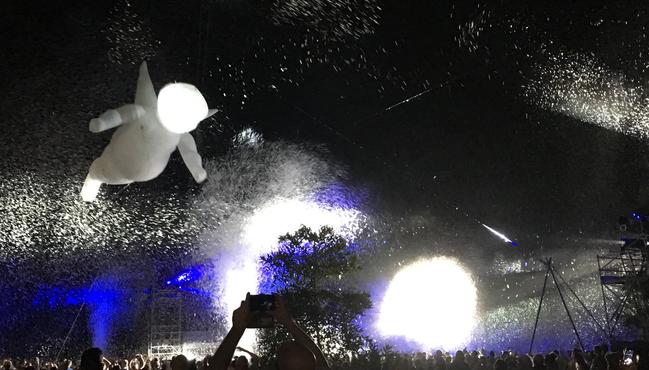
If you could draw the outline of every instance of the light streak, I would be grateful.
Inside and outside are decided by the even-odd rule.
[[[518,243],[508,238],[508,237],[494,229],[490,227],[485,224],[481,223],[481,225],[491,232],[493,234],[505,242],[513,246],[517,246],[519,244]]]

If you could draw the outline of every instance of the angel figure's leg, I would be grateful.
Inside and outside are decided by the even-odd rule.
[[[96,159],[91,166],[88,174],[84,182],[81,192],[81,196],[84,202],[91,202],[95,200],[101,186],[103,182],[97,178],[96,169],[97,163]]]

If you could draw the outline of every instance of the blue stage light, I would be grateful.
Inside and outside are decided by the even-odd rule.
[[[165,284],[167,285],[180,286],[180,284],[187,284],[195,282],[201,279],[203,275],[203,270],[205,266],[203,265],[196,265],[198,266],[193,266],[182,271],[174,277],[170,279],[166,280]]]

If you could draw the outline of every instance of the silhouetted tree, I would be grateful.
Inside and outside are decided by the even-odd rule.
[[[275,292],[285,296],[292,314],[309,335],[313,338],[327,356],[335,361],[344,359],[351,352],[356,353],[368,344],[368,339],[363,335],[357,320],[372,304],[368,293],[351,290],[345,286],[347,276],[360,269],[355,252],[343,237],[334,233],[332,227],[323,227],[317,232],[303,226],[293,234],[287,234],[279,238],[280,244],[278,250],[261,258],[264,280],[261,287],[268,292]],[[288,334],[281,326],[271,329],[261,330],[258,335],[259,350],[262,356],[272,356],[281,342],[289,338]]]

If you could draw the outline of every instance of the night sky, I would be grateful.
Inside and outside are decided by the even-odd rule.
[[[594,256],[605,246],[600,240],[616,238],[617,218],[648,202],[646,140],[649,135],[647,77],[648,70],[647,9],[630,5],[526,1],[458,2],[450,1],[253,1],[249,0],[175,1],[8,1],[0,5],[2,144],[0,148],[0,260],[5,270],[0,276],[0,288],[17,299],[0,305],[11,317],[5,323],[19,332],[30,316],[21,309],[40,286],[68,281],[81,286],[114,265],[144,265],[158,278],[209,253],[195,244],[202,227],[186,225],[204,185],[195,185],[177,153],[164,173],[150,183],[103,187],[97,204],[83,204],[77,196],[89,165],[107,143],[111,135],[88,133],[87,122],[107,109],[132,101],[139,63],[146,59],[156,90],[172,80],[194,83],[219,112],[193,132],[202,157],[216,163],[234,149],[233,137],[249,127],[267,142],[298,146],[296,153],[315,151],[334,169],[322,169],[353,192],[378,233],[368,260],[367,281],[385,281],[401,262],[420,256],[440,253],[457,257],[477,273],[490,272],[492,278],[480,278],[479,287],[491,293],[480,303],[486,307],[507,306],[511,295],[533,297],[541,282],[516,275],[516,293],[501,290],[506,272],[495,267],[498,261],[519,261],[554,256],[568,273],[576,258],[589,258],[576,274],[593,274]],[[514,248],[491,235],[480,223],[492,226],[520,244]],[[571,70],[572,63],[593,67],[583,77]]]

